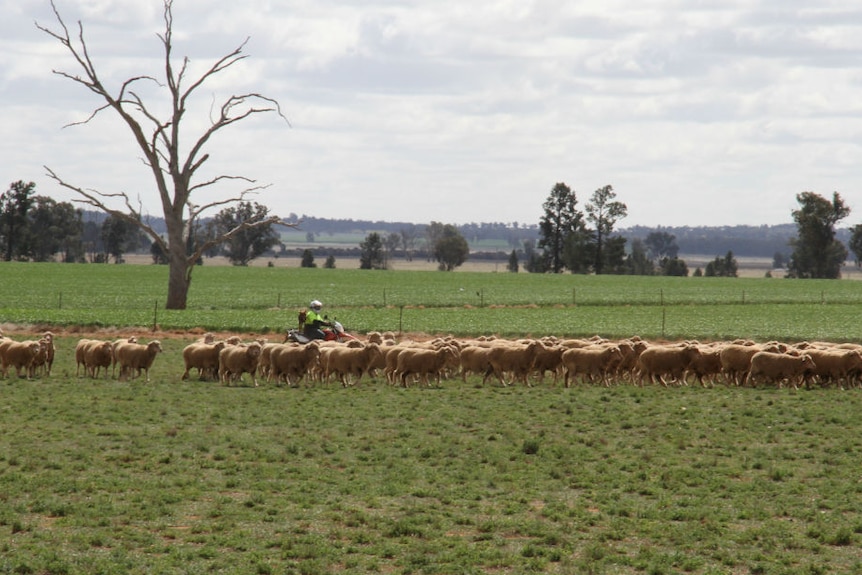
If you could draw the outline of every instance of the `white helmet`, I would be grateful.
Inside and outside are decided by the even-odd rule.
[[[322,308],[322,304],[321,302],[317,300],[313,300],[310,304],[310,308],[315,311],[320,311]]]

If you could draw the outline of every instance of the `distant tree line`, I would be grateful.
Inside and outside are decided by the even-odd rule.
[[[687,264],[678,257],[679,249],[676,236],[666,231],[650,231],[643,237],[633,237],[630,248],[626,248],[627,238],[614,231],[615,223],[627,215],[626,205],[616,201],[611,185],[595,190],[583,212],[577,207],[578,199],[576,193],[564,183],[556,183],[543,206],[544,213],[540,221],[538,250],[525,245],[526,271],[559,273],[565,271],[576,273],[651,275],[655,274],[685,276],[689,273]],[[777,250],[773,256],[773,266],[786,266],[785,278],[840,278],[841,268],[850,253],[836,232],[836,224],[850,215],[850,210],[836,191],[830,200],[807,190],[795,196],[800,208],[792,211],[797,233],[786,241],[791,252],[788,258]],[[738,265],[731,249],[722,257],[718,256],[702,270],[696,270],[694,275],[737,277]],[[862,265],[862,223],[849,229],[849,244],[858,266]],[[517,263],[513,260],[508,269],[517,271]]]
[[[167,258],[157,243],[150,241],[140,228],[127,220],[100,212],[85,212],[68,202],[58,202],[47,196],[37,195],[34,182],[15,181],[0,196],[0,243],[3,261],[59,261],[69,263],[123,263],[125,254],[149,250],[155,263],[167,263]],[[197,246],[210,239],[234,230],[230,239],[205,251],[208,256],[223,255],[236,265],[245,265],[280,243],[279,237],[271,227],[248,228],[236,231],[242,221],[252,218],[266,217],[268,210],[264,205],[241,202],[219,212],[216,216],[200,223],[189,237],[188,253],[192,253]]]
[[[736,255],[763,257],[771,251],[774,268],[785,268],[787,278],[837,278],[847,257],[852,253],[857,266],[862,266],[862,224],[839,230],[836,225],[851,213],[837,191],[830,199],[808,191],[795,196],[799,207],[791,212],[795,225],[655,228],[638,227],[616,230],[616,224],[628,214],[610,185],[597,189],[581,211],[576,193],[564,183],[555,184],[543,206],[544,213],[537,225],[495,223],[458,225],[433,222],[427,225],[398,222],[331,220],[291,214],[288,218],[310,234],[349,233],[376,227],[357,247],[304,249],[298,252],[303,267],[316,267],[315,256],[327,256],[323,267],[334,268],[337,257],[358,258],[362,269],[388,269],[393,258],[420,258],[436,262],[441,270],[454,270],[469,258],[504,261],[509,271],[650,275],[689,275],[688,267],[679,254],[723,253],[693,275],[736,277],[738,270]],[[125,253],[150,251],[154,263],[166,263],[168,257],[131,222],[101,212],[85,211],[36,193],[35,184],[18,180],[0,195],[0,256],[4,261],[123,262]],[[271,225],[240,230],[242,221],[267,219],[269,208],[257,203],[239,202],[207,219],[198,220],[188,239],[187,254],[216,237],[230,238],[203,251],[207,257],[225,256],[235,265],[246,265],[258,257],[290,254]],[[511,252],[470,250],[470,243],[504,239],[512,246]],[[157,231],[163,226],[157,218],[147,218],[146,226]]]

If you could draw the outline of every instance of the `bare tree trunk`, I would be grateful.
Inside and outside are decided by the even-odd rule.
[[[169,270],[168,291],[165,309],[178,310],[184,310],[187,306],[187,298],[191,280],[191,266],[194,260],[190,261],[186,253],[186,243],[184,239],[182,221],[175,218],[166,219],[168,240],[168,258]]]
[[[190,285],[191,276],[190,271],[183,265],[176,265],[172,257],[169,264],[169,274],[168,291],[166,305],[166,309],[175,310],[186,310],[188,292]]]

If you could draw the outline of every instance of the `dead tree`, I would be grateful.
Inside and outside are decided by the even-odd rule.
[[[125,192],[106,193],[70,184],[46,165],[47,174],[61,186],[77,193],[81,198],[79,202],[93,206],[115,217],[128,221],[141,228],[167,255],[170,266],[166,309],[185,309],[194,265],[206,250],[231,238],[246,229],[277,224],[290,226],[275,216],[245,221],[225,233],[198,245],[188,247],[188,240],[201,213],[216,207],[243,201],[249,195],[266,187],[245,176],[220,175],[199,182],[195,176],[210,157],[205,151],[208,141],[219,131],[256,114],[275,113],[287,123],[277,101],[255,92],[229,96],[219,108],[212,111],[210,124],[195,140],[182,134],[182,141],[193,142],[184,157],[180,150],[181,132],[190,97],[210,79],[245,59],[243,52],[248,38],[232,51],[217,60],[197,78],[187,79],[189,59],[185,57],[177,70],[172,59],[172,0],[164,0],[164,33],[158,35],[164,50],[164,81],[149,75],[135,76],[127,79],[113,92],[101,82],[89,53],[82,23],[78,21],[77,37],[73,38],[52,0],[52,7],[60,29],[53,30],[36,23],[37,28],[59,41],[71,54],[80,69],[78,73],[52,70],[56,74],[79,84],[99,96],[105,102],[84,120],[69,125],[86,124],[103,111],[114,110],[130,130],[143,155],[143,161],[152,173],[160,198],[167,230],[167,238],[163,238],[143,219],[140,206],[136,207]],[[170,114],[163,118],[158,117],[134,89],[143,82],[153,82],[170,96]],[[240,183],[245,188],[236,196],[223,200],[194,203],[191,195],[228,182]],[[125,209],[113,207],[108,204],[122,203]]]

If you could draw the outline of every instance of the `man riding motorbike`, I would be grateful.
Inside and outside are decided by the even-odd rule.
[[[322,303],[317,300],[313,300],[310,304],[309,309],[306,314],[303,330],[303,335],[310,339],[325,339],[325,333],[321,330],[321,326],[332,327],[333,325],[327,318],[320,315],[322,308]]]

